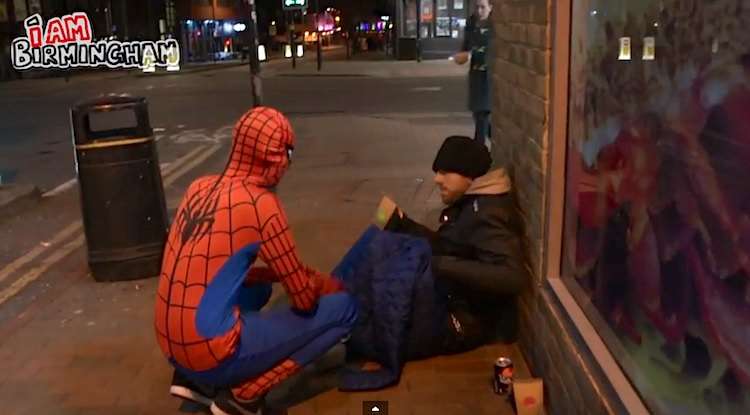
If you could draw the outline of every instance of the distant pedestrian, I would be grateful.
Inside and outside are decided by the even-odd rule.
[[[490,55],[489,51],[491,46],[494,31],[490,17],[492,9],[491,0],[477,0],[475,6],[475,12],[468,21],[465,30],[462,51],[453,56],[454,61],[460,65],[470,61],[469,80],[469,109],[473,114],[475,125],[475,139],[483,143],[491,136],[490,116],[491,110],[491,92]]]

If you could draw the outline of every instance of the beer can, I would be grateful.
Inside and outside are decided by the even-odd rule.
[[[513,363],[511,359],[506,357],[500,357],[495,361],[494,365],[493,388],[495,393],[501,395],[505,395],[509,393],[511,389],[513,378]]]

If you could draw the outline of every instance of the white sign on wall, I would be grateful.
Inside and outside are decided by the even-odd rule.
[[[620,45],[619,60],[631,60],[632,51],[631,50],[631,37],[620,37]]]
[[[655,60],[656,48],[656,43],[654,37],[644,37],[644,43],[643,60],[648,60],[650,61]]]

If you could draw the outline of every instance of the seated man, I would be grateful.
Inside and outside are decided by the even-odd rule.
[[[155,308],[155,328],[159,346],[176,370],[170,391],[174,395],[211,406],[212,414],[257,414],[262,410],[263,398],[270,388],[279,383],[322,354],[349,334],[357,318],[356,306],[339,281],[315,271],[300,262],[284,211],[274,189],[288,168],[294,143],[294,134],[288,121],[280,112],[267,108],[257,108],[246,113],[235,125],[231,156],[222,174],[199,178],[190,185],[178,209],[167,240]],[[290,298],[291,310],[285,307],[268,312],[258,312],[270,298],[272,282],[280,282]],[[250,268],[257,255],[268,266]]]
[[[448,296],[448,319],[442,352],[447,354],[467,351],[486,343],[499,335],[505,340],[514,340],[517,333],[516,297],[529,279],[523,248],[522,224],[512,195],[510,179],[502,168],[490,172],[491,158],[485,146],[471,138],[454,136],[445,140],[434,161],[435,182],[439,188],[442,201],[448,207],[440,213],[440,228],[435,232],[409,218],[394,204],[386,202],[382,207],[386,210],[381,217],[390,218],[383,229],[427,238],[432,249],[432,269],[437,289]]]

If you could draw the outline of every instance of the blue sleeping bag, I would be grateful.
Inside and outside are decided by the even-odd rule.
[[[440,352],[447,313],[445,296],[438,292],[431,271],[431,248],[425,239],[383,231],[373,226],[368,228],[331,274],[344,280],[347,289],[358,302],[359,318],[347,346],[347,357],[355,356],[380,363],[383,369],[376,371],[363,371],[358,368],[345,368],[340,372],[339,386],[341,390],[368,390],[384,388],[398,382],[403,366],[407,360],[429,356]]]

